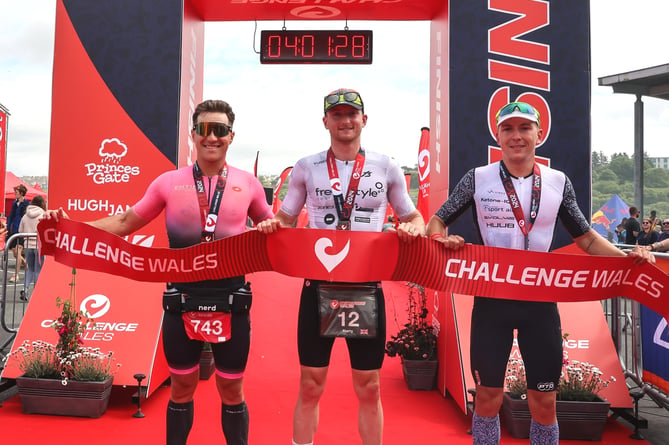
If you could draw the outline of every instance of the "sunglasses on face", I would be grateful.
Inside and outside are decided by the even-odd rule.
[[[499,120],[500,117],[503,117],[512,113],[516,110],[520,111],[521,113],[530,114],[534,115],[537,119],[538,122],[539,118],[539,114],[537,110],[529,104],[522,102],[511,102],[503,107],[499,110],[496,116],[496,120]]]
[[[325,106],[324,108],[326,112],[333,106],[339,104],[353,104],[362,107],[363,105],[362,100],[360,96],[357,92],[348,92],[341,94],[331,94],[325,97]]]
[[[669,225],[669,221],[666,221],[661,224],[663,225]]]
[[[216,122],[201,122],[194,125],[193,129],[197,134],[201,136],[206,137],[213,132],[216,137],[225,137],[232,131],[232,127],[228,125],[222,123]]]
[[[650,222],[648,221],[643,221],[642,224],[650,224]]]

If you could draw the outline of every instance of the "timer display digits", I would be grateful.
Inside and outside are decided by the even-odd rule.
[[[293,31],[281,30],[279,31],[261,31],[261,40],[260,63],[266,64],[330,63],[335,64],[372,64],[372,30],[356,31],[345,30],[341,31],[331,31],[313,30]]]

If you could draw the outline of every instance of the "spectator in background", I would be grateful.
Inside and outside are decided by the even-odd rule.
[[[394,216],[392,215],[388,215],[387,220],[387,222],[383,224],[382,231],[387,232],[385,231],[389,231],[389,229],[394,229],[396,226],[396,220]]]
[[[13,235],[19,232],[19,226],[22,218],[25,213],[30,201],[25,198],[28,189],[22,183],[14,187],[15,200],[12,204],[11,210],[7,222],[7,231],[6,238],[8,239]],[[22,251],[23,249],[23,239],[15,238],[6,248],[11,250],[16,260],[16,269],[14,274],[9,279],[10,282],[14,282],[18,280],[19,271],[21,267],[25,262]]]
[[[617,226],[615,232],[616,230],[617,241],[616,241],[618,244],[625,243],[626,230],[625,229],[627,223],[628,217],[627,219],[626,217],[622,219],[621,223]]]
[[[654,230],[654,222],[649,218],[644,218],[642,223],[641,230],[637,238],[637,245],[647,246],[652,244],[658,241],[659,236],[658,232]]]
[[[629,217],[625,226],[626,234],[624,243],[628,245],[635,245],[638,236],[641,229],[640,225],[637,218],[639,217],[640,213],[638,208],[634,206],[630,206],[629,211],[630,217]]]
[[[662,231],[660,234],[658,238],[658,242],[662,241],[666,239],[669,239],[669,218],[666,218],[662,223]]]
[[[23,288],[20,292],[20,300],[27,301],[27,295],[31,282],[36,285],[41,269],[43,262],[43,258],[38,251],[37,238],[30,237],[25,239],[24,245],[24,249],[26,265],[26,273]],[[37,233],[37,225],[42,217],[46,210],[46,200],[38,194],[27,207],[25,214],[21,220],[19,226],[19,233]]]

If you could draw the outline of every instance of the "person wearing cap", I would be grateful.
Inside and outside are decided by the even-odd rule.
[[[445,236],[445,229],[468,208],[472,207],[481,242],[488,246],[549,252],[558,219],[565,226],[579,248],[591,255],[618,256],[626,255],[592,229],[578,206],[571,181],[564,173],[535,162],[535,149],[543,140],[540,116],[535,108],[525,102],[512,102],[501,108],[496,115],[497,128],[496,139],[502,151],[502,160],[467,172],[452,191],[448,199],[429,220],[427,230],[428,236],[455,250],[461,246]],[[516,328],[518,344],[526,369],[528,402],[531,414],[530,441],[533,445],[558,444],[559,432],[556,416],[556,392],[562,368],[562,335],[557,303],[477,297],[472,311],[470,349],[471,355],[471,371],[476,384],[475,407],[472,424],[473,444],[487,445],[500,443],[499,410],[502,404],[505,374]],[[638,263],[654,260],[649,252],[637,246],[629,255]],[[511,202],[519,203],[512,209]]]
[[[323,124],[330,136],[330,145],[328,149],[301,159],[296,163],[292,171],[287,194],[275,218],[258,224],[258,230],[270,234],[284,227],[292,227],[305,203],[308,213],[310,227],[320,229],[365,231],[382,232],[388,203],[399,220],[398,228],[389,230],[396,233],[401,241],[409,242],[424,233],[424,221],[408,194],[403,173],[398,163],[385,155],[361,147],[361,133],[368,120],[360,93],[350,89],[339,89],[325,95]],[[336,336],[345,336],[349,353],[354,391],[358,399],[358,426],[363,445],[382,445],[383,414],[380,396],[380,371],[384,357],[386,334],[384,295],[379,283],[334,283],[305,279],[302,289],[298,319],[298,350],[301,368],[300,388],[293,419],[293,444],[300,445],[312,444],[317,429],[319,413],[319,401],[325,388],[332,346]],[[342,287],[346,287],[357,301],[366,301],[365,306],[355,313],[361,324],[354,334],[340,331],[326,321],[345,313],[326,305],[328,295],[338,295]],[[376,305],[376,316],[364,309]]]

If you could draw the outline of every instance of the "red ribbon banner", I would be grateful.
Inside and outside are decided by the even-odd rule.
[[[457,251],[446,249],[439,243],[424,237],[408,243],[400,242],[396,234],[387,233],[306,229],[282,229],[268,236],[254,230],[235,236],[182,249],[151,248],[134,245],[117,236],[83,223],[65,219],[56,223],[52,220],[43,220],[38,227],[42,253],[67,266],[108,273],[140,281],[159,282],[188,282],[229,277],[260,271],[275,271],[289,276],[334,281],[412,281],[427,288],[469,295],[536,301],[572,302],[601,300],[623,295],[641,303],[669,319],[669,277],[652,264],[636,265],[630,257],[602,257],[514,250],[469,244]]]

